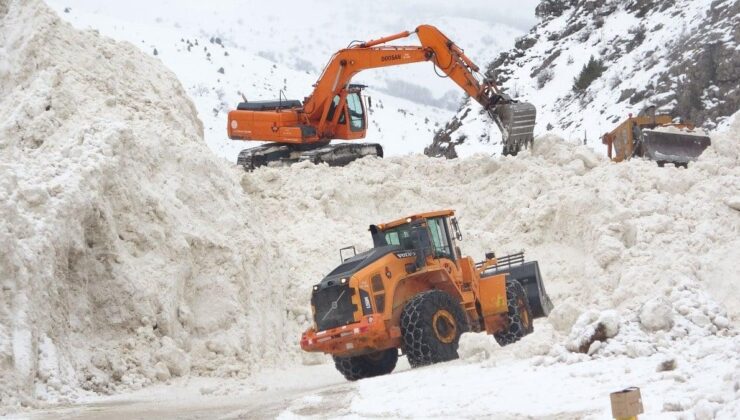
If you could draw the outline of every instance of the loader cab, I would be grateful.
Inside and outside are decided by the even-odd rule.
[[[393,245],[399,246],[404,250],[413,250],[418,248],[422,242],[430,255],[435,259],[445,258],[455,261],[460,257],[457,242],[462,239],[457,221],[452,212],[448,211],[441,211],[416,215],[397,221],[377,226],[372,224],[370,231],[373,238],[374,247]]]
[[[362,89],[367,87],[363,85],[351,84],[334,97],[330,106],[327,116],[327,121],[331,123],[334,127],[334,133],[333,138],[338,139],[351,140],[364,138],[367,130],[367,120],[366,109],[362,94]]]

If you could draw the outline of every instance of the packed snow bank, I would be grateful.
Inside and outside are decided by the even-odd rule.
[[[663,360],[678,355],[679,373],[645,376],[641,386],[657,381],[680,383],[680,407],[667,391],[671,384],[650,387],[655,393],[651,413],[700,410],[707,397],[730,410],[738,399],[737,377],[725,375],[739,367],[737,328],[739,318],[736,259],[731,257],[740,246],[740,212],[727,203],[728,197],[737,196],[740,176],[736,150],[740,131],[736,128],[713,136],[714,145],[690,168],[660,168],[653,162],[636,160],[616,165],[586,149],[551,136],[537,138],[534,149],[514,158],[492,158],[480,155],[469,159],[448,161],[413,157],[405,159],[365,160],[342,169],[301,165],[288,169],[267,168],[244,176],[241,183],[249,194],[263,196],[262,207],[272,213],[309,214],[311,229],[302,223],[287,224],[276,234],[281,242],[299,241],[287,251],[286,261],[307,278],[319,278],[322,272],[313,272],[322,260],[318,256],[311,265],[303,263],[310,253],[354,244],[359,249],[371,246],[365,230],[369,223],[436,208],[457,208],[464,236],[463,251],[480,259],[485,251],[494,250],[499,254],[524,249],[528,257],[539,260],[546,286],[556,306],[549,320],[536,321],[535,333],[516,344],[502,349],[489,336],[464,337],[460,356],[483,367],[500,364],[508,358],[527,359],[528,366],[540,366],[547,372],[559,365],[583,364],[595,360],[619,360],[619,366],[634,358],[636,366],[649,365],[651,374]],[[379,390],[385,388],[390,396],[405,392],[391,378],[374,387],[376,394],[357,394],[364,407],[388,407]],[[710,377],[722,379],[710,386],[682,385],[699,374],[697,366],[713,366],[713,374],[700,373],[702,382]],[[421,412],[362,408],[361,415],[414,416]],[[460,398],[455,407],[473,405],[473,399]],[[614,388],[630,383],[610,382]],[[324,273],[332,267],[329,261],[323,267]]]
[[[203,142],[203,130],[192,103],[176,78],[159,63],[130,45],[105,40],[93,32],[79,32],[60,20],[39,0],[0,1],[0,266],[1,295],[0,304],[0,405],[32,404],[39,399],[58,400],[79,395],[82,389],[108,393],[187,373],[237,375],[248,372],[251,366],[274,363],[284,356],[274,351],[295,338],[284,334],[286,289],[274,285],[281,271],[272,265],[281,255],[274,241],[259,229],[266,222],[239,186],[237,170],[214,158]]]
[[[298,262],[315,250],[351,245],[368,248],[366,224],[413,212],[449,207],[457,209],[464,237],[463,252],[480,258],[489,249],[499,254],[522,249],[541,264],[543,279],[556,307],[548,319],[535,321],[535,333],[514,344],[501,349],[492,338],[481,334],[464,334],[459,348],[463,366],[456,363],[368,380],[343,389],[342,402],[333,414],[364,417],[485,416],[546,416],[608,418],[608,393],[633,384],[644,389],[647,413],[657,418],[700,417],[736,418],[740,400],[740,366],[738,326],[737,258],[731,258],[740,245],[740,211],[727,204],[728,197],[737,196],[740,179],[737,150],[740,128],[737,124],[724,133],[713,133],[713,146],[689,168],[660,168],[653,162],[638,160],[617,164],[595,155],[589,149],[547,136],[536,139],[534,150],[513,158],[476,157],[450,161],[419,158],[360,161],[343,169],[304,165],[285,170],[267,168],[242,178],[244,190],[264,197],[263,205],[274,212],[310,214],[313,235],[305,235],[306,226],[288,224],[278,234],[282,242],[303,236],[286,260]],[[285,416],[310,412],[327,403],[322,393],[293,402]],[[450,394],[450,388],[465,383],[469,392]]]
[[[327,360],[321,356],[299,355],[297,334],[311,323],[307,291],[338,262],[336,250],[347,245],[369,248],[368,225],[415,212],[443,208],[456,208],[465,237],[463,252],[478,257],[491,250],[503,252],[525,249],[529,258],[537,259],[556,308],[549,322],[538,320],[536,333],[514,346],[498,349],[480,341],[470,357],[534,357],[542,365],[580,362],[592,357],[652,355],[674,342],[700,350],[704,341],[734,338],[738,320],[737,257],[740,241],[738,140],[738,121],[687,169],[661,168],[643,160],[614,165],[588,149],[551,136],[537,138],[534,149],[515,158],[476,157],[450,161],[419,156],[383,160],[365,159],[340,169],[306,164],[243,173],[212,157],[202,140],[202,128],[191,103],[173,75],[132,47],[69,28],[37,1],[16,0],[0,11],[0,108],[0,275],[3,291],[0,303],[0,405],[33,404],[40,399],[63,400],[88,391],[115,392],[182,375],[242,376],[263,365]],[[589,344],[586,354],[566,350],[566,341],[596,327],[586,318],[619,323],[617,334]],[[696,352],[696,358],[714,352],[712,347]],[[649,306],[659,298],[670,308]]]

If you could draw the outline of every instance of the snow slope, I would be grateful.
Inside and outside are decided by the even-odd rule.
[[[587,148],[551,135],[538,138],[534,149],[515,158],[476,157],[451,161],[423,157],[360,160],[342,169],[304,164],[245,173],[213,156],[206,147],[197,111],[172,72],[131,45],[73,29],[37,0],[0,3],[0,63],[0,111],[0,273],[3,293],[0,305],[0,404],[4,410],[81,400],[93,393],[119,393],[187,376],[246,377],[263,368],[327,362],[326,356],[301,354],[296,343],[301,331],[311,324],[308,288],[338,263],[335,251],[346,244],[368,249],[367,225],[417,211],[455,207],[465,236],[463,252],[475,256],[525,249],[528,257],[540,261],[546,285],[556,307],[549,319],[537,321],[536,332],[515,346],[499,349],[488,337],[470,334],[462,345],[463,361],[341,387],[350,400],[336,414],[419,416],[434,411],[453,417],[431,398],[468,383],[470,371],[491,367],[492,376],[479,378],[482,390],[522,369],[534,382],[551,373],[554,378],[583,378],[584,388],[555,408],[547,398],[523,412],[511,397],[521,384],[499,394],[508,415],[603,416],[603,407],[583,398],[625,386],[613,373],[629,368],[628,381],[651,390],[649,413],[666,417],[698,414],[733,418],[739,396],[737,333],[739,316],[736,263],[740,246],[740,116],[713,137],[713,145],[689,168],[660,168],[643,160],[614,165]],[[450,407],[461,407],[469,417],[497,413],[489,401],[474,407],[481,391],[453,394]],[[387,401],[419,381],[428,384],[419,398],[426,406]],[[301,402],[286,402],[286,416],[313,412],[322,395],[310,393]],[[657,375],[648,369],[667,358],[677,359],[677,372]],[[599,322],[608,325],[606,338],[590,342]],[[310,376],[295,376],[295,382],[312,381]],[[440,374],[451,381],[431,383]],[[537,392],[546,392],[544,378]]]
[[[273,258],[279,258],[279,248],[265,254],[276,243],[255,229],[265,224],[264,213],[252,211],[252,200],[241,192],[237,169],[216,158],[203,143],[203,126],[179,81],[155,59],[145,55],[130,44],[120,44],[91,32],[80,32],[63,22],[41,1],[0,2],[0,176],[0,278],[3,286],[0,301],[0,405],[31,405],[38,400],[62,401],[91,391],[107,393],[190,373],[235,375],[262,364],[261,358],[293,339],[280,333],[286,317],[281,304],[287,290],[270,288]]]
[[[239,150],[260,144],[229,141],[225,134],[226,113],[242,100],[241,93],[251,100],[278,98],[281,89],[289,99],[302,99],[309,94],[321,71],[332,54],[357,39],[366,40],[396,33],[426,23],[436,24],[481,64],[489,62],[501,51],[511,48],[515,37],[524,33],[523,29],[513,27],[513,20],[533,21],[534,1],[527,1],[528,9],[503,5],[494,8],[482,1],[476,1],[458,9],[425,2],[399,3],[389,0],[358,4],[335,0],[319,3],[292,1],[277,9],[270,3],[223,0],[204,3],[196,1],[163,1],[153,2],[138,0],[114,3],[102,3],[90,0],[48,0],[49,4],[64,18],[81,28],[92,28],[116,39],[128,41],[159,59],[176,74],[195,103],[199,117],[204,123],[206,142],[215,153],[233,161]],[[455,112],[463,93],[453,82],[438,78],[428,62],[408,66],[367,71],[355,77],[354,81],[368,85],[367,94],[374,98],[367,140],[382,143],[387,155],[420,153],[431,138],[435,129]],[[413,36],[395,43],[418,45],[418,40]],[[511,24],[501,23],[511,19]]]
[[[535,134],[551,131],[569,139],[580,139],[600,153],[606,151],[599,138],[631,113],[635,115],[648,105],[656,105],[660,111],[692,121],[707,128],[713,128],[738,110],[740,102],[740,3],[733,0],[624,1],[620,0],[542,0],[536,10],[541,21],[515,43],[515,48],[503,53],[488,66],[487,73],[493,77],[513,96],[536,105],[539,114]],[[476,102],[470,101],[462,106],[453,121],[463,123],[459,130],[446,130],[460,157],[497,145],[501,137],[497,131],[490,132],[490,122]],[[606,69],[583,91],[574,91],[574,80],[592,57],[603,62]],[[437,142],[444,140],[438,135]]]

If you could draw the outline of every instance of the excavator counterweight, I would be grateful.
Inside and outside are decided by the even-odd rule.
[[[459,47],[436,28],[429,25],[421,25],[413,31],[408,31],[365,42],[358,42],[334,54],[314,86],[314,90],[304,101],[281,99],[272,101],[244,102],[228,114],[227,132],[230,139],[270,142],[264,145],[244,150],[238,156],[238,164],[249,170],[262,166],[282,165],[302,161],[340,166],[365,156],[384,156],[380,144],[355,142],[366,137],[367,121],[366,102],[361,93],[364,86],[349,83],[355,75],[363,70],[429,61],[485,108],[502,133],[504,154],[516,155],[519,150],[532,144],[536,113],[534,105],[517,101],[500,91],[493,81],[482,77],[478,68]],[[404,46],[388,45],[389,42],[408,37],[416,33],[421,46]],[[332,144],[331,140],[348,140],[344,143]]]

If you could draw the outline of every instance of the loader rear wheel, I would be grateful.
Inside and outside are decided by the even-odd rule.
[[[345,357],[333,356],[336,369],[348,380],[353,381],[366,378],[388,374],[394,370],[398,359],[398,349],[392,348],[361,356]]]
[[[523,337],[533,332],[533,317],[525,291],[522,285],[517,280],[510,280],[506,282],[507,301],[508,311],[506,318],[506,328],[498,333],[494,334],[494,338],[502,347],[520,340]]]
[[[417,367],[457,359],[458,355],[457,351],[460,335],[468,330],[468,325],[466,317],[459,304],[448,294],[439,290],[432,290],[417,294],[406,303],[402,312],[400,319],[404,350],[412,367]]]

